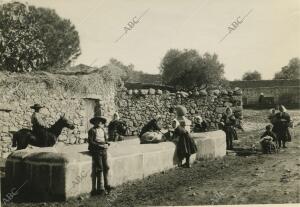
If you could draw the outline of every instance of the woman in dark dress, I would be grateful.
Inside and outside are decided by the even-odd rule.
[[[159,121],[162,119],[160,118],[162,117],[158,116],[148,122],[141,130],[140,135],[139,133],[139,138],[141,138],[144,133],[149,132],[156,131],[160,131],[161,129],[160,125],[159,127]]]
[[[273,129],[272,131],[276,134],[279,148],[282,146],[284,147],[282,148],[286,148],[286,141],[290,141],[291,139],[291,135],[288,128],[290,126],[291,120],[289,115],[286,111],[285,107],[281,105],[279,107],[279,111],[275,116],[275,120],[273,124]]]
[[[200,132],[206,132],[208,127],[207,123],[203,120],[201,116],[196,116],[195,119],[195,123],[193,128],[193,132],[197,133]]]
[[[191,167],[190,162],[190,157],[191,155],[196,153],[197,151],[197,147],[193,139],[190,135],[184,128],[184,122],[182,122],[182,125],[179,125],[179,123],[176,119],[172,121],[172,126],[174,129],[173,139],[176,143],[177,141],[177,155],[179,159],[179,166],[181,166],[189,168]],[[183,165],[182,166],[182,162],[184,158],[186,159],[186,163]]]
[[[223,129],[226,134],[226,147],[228,150],[232,150],[233,148],[233,140],[237,140],[238,139],[237,134],[234,127],[235,127],[236,123],[236,117],[235,119],[233,112],[232,114],[232,109],[229,107],[227,107],[224,114],[223,115],[221,119],[221,124]]]

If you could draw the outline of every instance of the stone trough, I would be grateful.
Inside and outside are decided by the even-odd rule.
[[[51,200],[56,199],[63,200],[83,194],[91,192],[93,182],[92,159],[87,150],[87,144],[81,144],[83,145],[59,146],[48,148],[27,149],[13,152],[8,157],[6,163],[6,180],[10,187],[18,187],[25,183],[23,191],[27,190],[32,194],[41,198],[41,200]],[[118,186],[131,180],[142,179],[147,176],[156,173],[175,167],[177,163],[175,148],[175,144],[171,142],[167,142],[156,144],[148,144],[140,145],[138,139],[133,139],[127,141],[112,143],[108,150],[108,161],[110,166],[109,177],[110,184],[113,186]],[[225,132],[219,131],[192,134],[198,147],[198,154],[191,156],[191,161],[205,159],[220,158],[226,155],[226,143]]]

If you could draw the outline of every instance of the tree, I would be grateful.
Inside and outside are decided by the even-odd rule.
[[[124,64],[120,61],[114,58],[111,58],[109,62],[109,63],[102,67],[102,69],[106,69],[110,71],[110,72],[113,76],[117,76],[121,78],[123,81],[127,81],[131,76],[134,71],[134,65],[132,64],[126,65]]]
[[[275,74],[274,79],[300,79],[300,59],[296,57],[297,58],[292,58],[289,62],[287,66],[282,67],[282,70],[280,72],[276,73]]]
[[[166,54],[162,60],[160,66],[160,72],[162,76],[162,80],[164,84],[170,85],[175,87],[188,89],[196,86],[200,86],[203,84],[215,84],[224,79],[223,75],[224,73],[224,65],[219,62],[216,54],[212,54],[206,53],[202,56],[195,50],[186,50],[181,51],[177,49],[170,49]]]
[[[53,67],[59,67],[61,68],[80,55],[79,40],[79,35],[69,20],[61,19],[53,10],[42,8],[37,8],[33,6],[28,6],[18,2],[14,2],[12,3],[7,3],[0,6],[0,70],[7,70],[17,72],[29,72],[33,70],[47,70]]]
[[[257,71],[252,71],[254,72],[248,71],[250,72],[247,72],[243,75],[242,80],[245,81],[257,80],[261,80],[261,74]]]

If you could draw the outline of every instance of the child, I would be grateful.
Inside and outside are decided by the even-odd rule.
[[[193,128],[193,132],[197,133],[200,132],[205,132],[209,130],[207,130],[208,126],[207,123],[203,120],[201,116],[196,116],[195,119],[195,123]]]
[[[112,188],[108,183],[108,174],[109,168],[107,160],[107,149],[109,145],[109,144],[106,140],[107,138],[106,133],[104,129],[104,124],[106,123],[106,119],[104,117],[98,116],[94,116],[90,121],[90,123],[94,125],[88,132],[88,140],[89,146],[88,148],[92,155],[93,161],[95,165],[95,172],[96,176],[95,177],[97,180],[97,189],[95,185],[94,184],[92,194],[96,194],[103,195],[106,193],[105,189],[109,193]],[[103,172],[104,182],[104,187],[103,189],[102,180],[102,174]]]
[[[260,143],[261,143],[263,153],[270,154],[277,151],[277,147],[275,143],[276,141],[276,135],[271,130],[272,126],[271,125],[267,125],[266,128],[266,130],[261,137]]]
[[[176,141],[178,140],[177,145],[177,153],[179,160],[179,166],[181,166],[189,168],[191,167],[190,162],[190,155],[195,154],[197,151],[197,147],[193,139],[190,135],[185,129],[185,122],[181,122],[179,126],[179,124],[177,120],[176,119],[172,121],[172,126],[174,129],[173,140]],[[187,162],[183,165],[182,166],[182,161],[185,157],[186,161]]]

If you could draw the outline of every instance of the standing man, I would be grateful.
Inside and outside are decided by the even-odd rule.
[[[107,190],[108,194],[112,188],[111,187],[108,183],[108,174],[109,168],[107,160],[107,151],[109,144],[107,141],[107,137],[106,133],[104,129],[104,124],[105,124],[107,120],[103,117],[99,116],[94,116],[90,121],[90,123],[94,125],[88,132],[88,141],[89,145],[88,148],[92,155],[93,161],[95,167],[94,169],[96,181],[95,185],[93,185],[93,189],[92,194],[104,195]],[[104,178],[104,187],[102,184],[102,174]],[[96,185],[97,182],[97,187]]]

